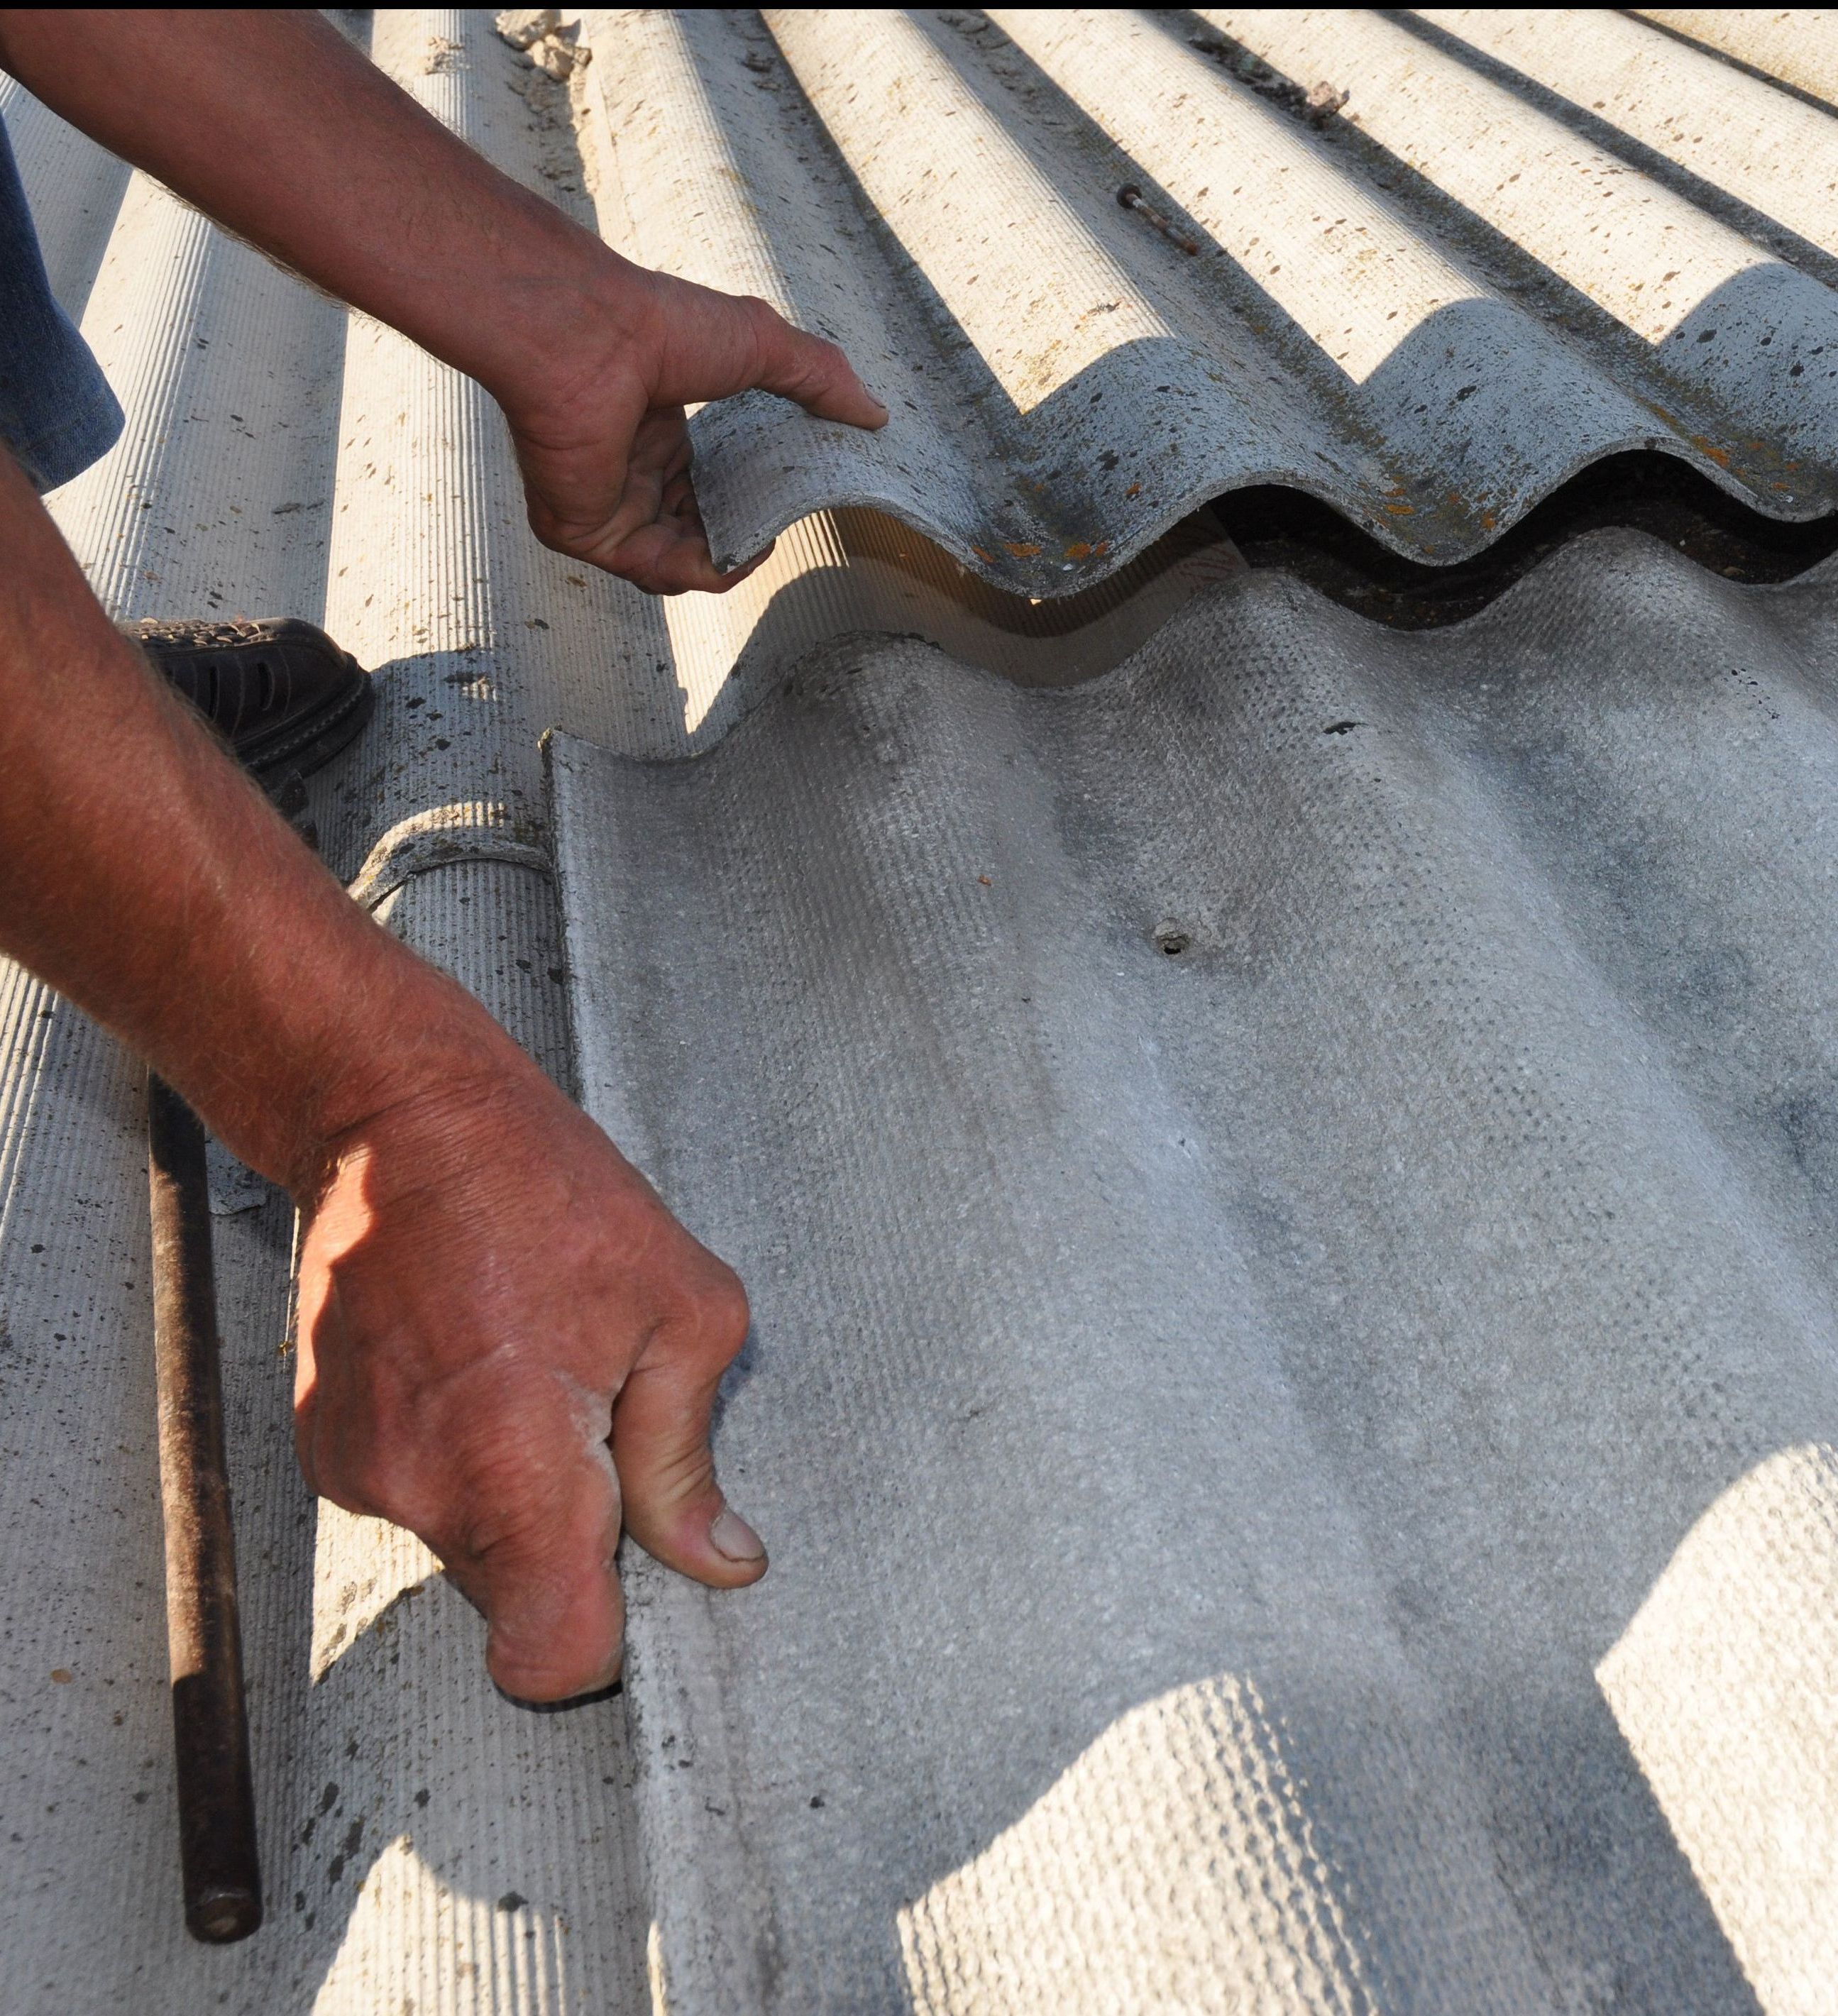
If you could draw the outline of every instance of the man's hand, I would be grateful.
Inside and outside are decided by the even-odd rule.
[[[23,477],[0,455],[0,946],[123,1035],[244,1161],[294,1190],[309,1219],[302,1257],[300,1449],[310,1480],[340,1503],[396,1518],[426,1538],[489,1619],[491,1669],[508,1692],[556,1699],[609,1679],[618,1660],[620,1604],[611,1562],[622,1519],[658,1558],[712,1585],[739,1586],[765,1571],[759,1542],[723,1505],[706,1444],[710,1405],[747,1326],[740,1286],[478,1006],[354,906],[114,631]],[[256,246],[485,384],[511,419],[537,532],[553,545],[658,592],[732,585],[713,571],[691,493],[683,407],[758,386],[829,419],[871,428],[886,418],[833,346],[792,329],[762,302],[723,296],[638,269],[466,147],[311,13],[126,10],[88,17],[76,62],[68,15],[0,9],[0,62],[55,110]]]
[[[0,10],[0,62],[63,116],[319,286],[394,326],[487,387],[509,416],[526,483],[532,525],[546,543],[658,594],[729,589],[751,569],[715,572],[694,502],[683,408],[757,387],[792,400],[820,417],[873,430],[888,419],[835,346],[795,329],[762,301],[721,293],[637,267],[469,149],[311,11],[117,10],[86,16],[80,60],[72,60],[70,16],[50,10]]]
[[[721,1499],[707,1444],[716,1385],[746,1334],[746,1301],[734,1275],[678,1225],[643,1180],[458,983],[423,962],[353,902],[109,622],[23,476],[0,453],[0,946],[116,1030],[154,1065],[241,1159],[291,1190],[304,1212],[298,1443],[309,1481],[344,1506],[395,1518],[424,1537],[488,1618],[492,1672],[510,1693],[557,1699],[606,1681],[617,1667],[621,1606],[611,1564],[622,1519],[658,1558],[712,1585],[737,1587],[765,1572],[764,1550]]]
[[[504,1040],[494,1069],[400,1102],[341,1133],[301,1247],[297,1433],[301,1463],[314,1489],[351,1510],[387,1517],[422,1535],[488,1621],[489,1671],[507,1694],[535,1701],[560,1700],[609,1683],[618,1669],[622,1609],[612,1560],[622,1523],[661,1561],[715,1587],[740,1587],[766,1572],[765,1549],[722,1497],[708,1442],[717,1384],[747,1334],[747,1301],[736,1275],[687,1234],[604,1136]]]
[[[833,344],[795,329],[761,300],[728,295],[620,263],[603,269],[609,299],[598,315],[583,317],[570,377],[556,368],[569,360],[550,355],[531,395],[497,388],[512,425],[535,532],[548,545],[659,593],[724,591],[745,578],[765,555],[725,575],[715,570],[692,488],[685,407],[757,387],[796,401],[816,416],[871,430],[885,423],[886,409],[863,389],[844,354]]]

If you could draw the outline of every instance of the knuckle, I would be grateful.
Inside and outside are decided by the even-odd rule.
[[[444,1513],[473,1555],[514,1554],[542,1543],[562,1525],[568,1499],[577,1484],[572,1467],[553,1460],[553,1438],[513,1437],[510,1445],[463,1452],[455,1466]]]
[[[466,1496],[447,1506],[426,1525],[414,1528],[444,1563],[462,1565],[475,1577],[483,1607],[490,1611],[492,1593],[507,1575],[514,1579],[539,1570],[550,1548],[544,1521],[529,1508],[493,1498],[482,1499]]]
[[[750,1300],[739,1276],[719,1262],[706,1280],[698,1286],[694,1301],[698,1330],[729,1358],[739,1352],[751,1323]]]

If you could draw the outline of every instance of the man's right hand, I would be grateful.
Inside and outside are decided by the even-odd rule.
[[[311,10],[117,10],[94,17],[76,62],[67,17],[44,10],[0,10],[0,61],[62,115],[320,287],[394,326],[485,386],[504,407],[515,438],[533,528],[551,546],[655,592],[720,592],[745,578],[749,565],[723,575],[713,566],[692,489],[684,407],[759,387],[802,405],[816,417],[873,430],[888,418],[834,344],[794,327],[762,301],[718,292],[637,266],[485,161],[416,104]]]
[[[723,1507],[706,1442],[715,1388],[746,1333],[745,1301],[734,1276],[676,1224],[647,1184],[486,1015],[354,905],[114,632],[23,477],[0,452],[0,945],[116,1031],[182,1094],[231,1150],[304,1201],[299,1445],[309,1479],[341,1504],[395,1517],[426,1538],[490,1620],[492,1672],[508,1692],[557,1698],[605,1681],[616,1668],[621,1611],[611,1555],[623,1521],[659,1559],[713,1586],[739,1586],[765,1572],[759,1543]],[[395,88],[313,12],[112,12],[73,61],[67,16],[0,9],[0,61],[56,111],[315,284],[398,328],[499,395],[513,421],[536,527],[551,542],[657,591],[719,587],[690,495],[683,405],[758,384],[829,418],[871,428],[884,417],[834,347],[792,329],[766,307],[643,272],[485,162]]]
[[[491,1671],[507,1692],[559,1699],[607,1681],[618,1666],[621,1606],[611,1562],[622,1519],[658,1559],[712,1586],[741,1586],[765,1572],[759,1543],[724,1507],[707,1445],[716,1384],[746,1335],[746,1301],[735,1276],[679,1226],[643,1179],[474,999],[356,905],[105,617],[39,501],[4,452],[0,455],[0,946],[120,1033],[191,1103],[234,1154],[293,1191],[307,1218],[301,1277],[300,1450],[310,1481],[344,1506],[396,1518],[427,1539],[489,1620]]]
[[[793,326],[762,299],[732,296],[634,266],[594,245],[583,247],[577,310],[553,324],[542,357],[499,373],[491,387],[507,414],[524,477],[531,525],[546,544],[657,593],[723,592],[747,578],[763,554],[724,574],[715,568],[694,491],[686,407],[758,388],[799,404],[815,416],[873,431],[887,423],[887,410],[863,387],[838,347]]]
[[[713,1587],[741,1587],[766,1572],[764,1547],[721,1495],[708,1442],[717,1384],[747,1334],[747,1301],[737,1276],[688,1234],[604,1135],[500,1035],[477,1073],[394,1101],[336,1137],[301,1247],[296,1419],[300,1460],[311,1485],[348,1510],[387,1517],[420,1535],[488,1621],[489,1672],[506,1693],[535,1701],[560,1700],[608,1684],[619,1669],[622,1609],[613,1558],[622,1521],[654,1557]]]

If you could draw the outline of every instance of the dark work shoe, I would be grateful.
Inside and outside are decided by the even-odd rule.
[[[263,780],[315,771],[356,736],[373,711],[375,693],[369,675],[319,628],[297,618],[251,621],[145,621],[122,626],[167,679],[229,742],[242,763]]]

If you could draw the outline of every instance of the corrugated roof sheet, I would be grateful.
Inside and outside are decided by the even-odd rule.
[[[1838,14],[1823,9],[1631,10],[1644,19],[1736,60],[1755,74],[1791,86],[1838,110]]]
[[[1829,113],[1654,28],[1602,11],[1383,16],[1349,11],[1178,13],[706,12],[589,16],[593,88],[607,115],[600,213],[607,236],[643,261],[766,299],[844,342],[895,415],[878,437],[818,424],[760,397],[725,404],[700,422],[701,492],[720,553],[737,560],[815,508],[870,503],[914,523],[989,578],[1039,596],[1098,575],[1206,498],[1244,484],[1288,483],[1326,499],[1400,553],[1443,561],[1472,553],[1592,459],[1643,446],[1678,456],[1772,517],[1811,518],[1838,502],[1838,133]],[[1345,104],[1322,119],[1304,101],[1317,84]]]
[[[1774,371],[1825,313],[1833,247],[1742,210],[1736,166],[1807,112],[1825,29],[1578,18],[1602,71],[1586,110],[1523,18],[644,16],[596,23],[568,97],[492,38],[488,16],[380,13],[373,52],[456,131],[632,250],[783,298],[860,346],[884,392],[905,384],[888,437],[833,439],[759,402],[698,422],[710,506],[735,547],[811,512],[734,596],[661,606],[539,551],[488,404],[409,344],[343,317],[15,92],[0,96],[66,298],[129,414],[118,449],[54,501],[98,589],[121,615],[283,609],[324,621],[379,672],[378,717],[315,805],[330,859],[397,930],[460,973],[743,1266],[761,1311],[720,1429],[734,1495],[776,1557],[771,1577],[716,1604],[635,1564],[629,1744],[620,1704],[530,1716],[492,1694],[474,1621],[416,1543],[305,1498],[291,1463],[287,1212],[219,1168],[226,1367],[271,1922],[254,1942],[207,1953],[177,1910],[146,1301],[138,1074],[70,1010],[13,974],[0,996],[9,2007],[508,2011],[1574,2008],[1814,2016],[1833,1974],[1831,567],[1780,589],[1739,589],[1627,534],[1548,564],[1472,625],[1396,635],[1246,574],[1202,521],[1118,567],[1184,499],[1270,473],[1290,450],[1310,483],[1397,546],[1465,551],[1633,416],[1761,509],[1829,509],[1824,364]],[[1632,213],[1527,247],[1459,175],[1501,121],[1551,187],[1609,190]],[[1620,316],[1641,265],[1711,277],[1735,338],[1652,343]],[[1195,132],[1262,164],[1228,214],[1239,253],[1190,254],[1117,203],[1128,178],[1174,232],[1210,229]],[[1055,605],[1001,596],[867,505],[935,527],[948,546],[995,529],[1043,550],[968,557]],[[1404,375],[1454,390],[1427,325],[1521,389],[1407,410]],[[1633,127],[1642,90],[1702,107],[1681,148]],[[1413,485],[1456,455],[1519,470],[1460,479],[1462,509]],[[1244,203],[1323,282],[1313,318]],[[1295,109],[1308,86],[1354,94],[1318,133]],[[1379,101],[1417,105],[1410,136],[1374,137]]]
[[[916,643],[852,639],[819,655],[711,757],[663,769],[557,745],[558,837],[584,1096],[751,1286],[756,1326],[722,1422],[723,1477],[774,1547],[773,1574],[738,1599],[643,1570],[631,1663],[654,1902],[672,2011],[1501,2010],[1622,2009],[1818,2012],[1838,1976],[1838,1055],[1832,1023],[1838,566],[1786,590],[1736,589],[1634,534],[1583,542],[1466,626],[1410,638],[1382,633],[1277,575],[1254,574],[1197,600],[1108,679],[1065,693],[1025,693]]]

